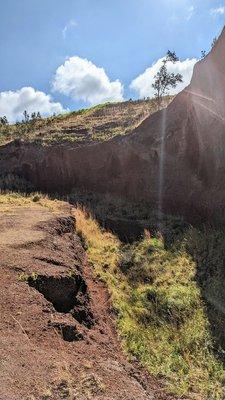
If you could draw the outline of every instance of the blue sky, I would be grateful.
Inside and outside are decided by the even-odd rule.
[[[181,60],[191,59],[195,60],[199,58],[202,49],[209,50],[212,39],[219,34],[224,24],[225,16],[225,0],[76,0],[0,0],[1,23],[0,28],[0,90],[1,94],[0,107],[0,114],[8,112],[13,119],[20,106],[21,94],[13,98],[13,93],[25,87],[33,88],[34,92],[29,94],[35,103],[33,96],[36,90],[52,97],[48,102],[60,103],[62,108],[76,109],[112,97],[112,99],[143,97],[143,93],[148,94],[148,89],[143,90],[144,81],[152,71],[148,70],[147,74],[132,85],[131,82],[141,75],[163,56],[168,49],[175,50]],[[87,84],[92,89],[91,96],[88,92]],[[22,105],[26,105],[24,90]],[[104,68],[105,77],[98,68]],[[6,94],[9,90],[11,94],[8,100]],[[10,110],[10,105],[15,106],[15,110]],[[56,71],[60,66],[65,66],[60,70]],[[82,69],[81,75],[75,75]],[[103,94],[99,93],[103,85]],[[98,83],[97,94],[94,92]]]

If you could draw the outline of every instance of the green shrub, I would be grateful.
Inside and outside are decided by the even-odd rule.
[[[35,194],[32,200],[34,202],[39,202],[41,198],[41,196],[37,194]]]

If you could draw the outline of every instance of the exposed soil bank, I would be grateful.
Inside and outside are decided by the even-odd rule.
[[[74,230],[74,223],[68,207],[64,206],[57,215],[40,206],[34,204],[30,206],[11,206],[1,215],[0,226],[0,289],[1,293],[0,350],[1,358],[0,381],[0,400],[49,400],[70,399],[77,400],[96,399],[131,400],[168,399],[159,385],[146,373],[137,366],[129,364],[123,354],[116,334],[107,291],[103,284],[93,277],[91,268],[86,261],[86,255]]]
[[[36,188],[51,192],[70,192],[72,188],[79,190],[88,190],[97,193],[108,193],[136,201],[145,201],[149,203],[149,207],[168,213],[185,216],[191,222],[199,219],[210,219],[215,218],[216,214],[224,212],[225,182],[224,178],[225,170],[225,101],[224,97],[225,87],[225,28],[220,37],[210,53],[195,66],[192,80],[189,86],[176,96],[166,109],[155,113],[146,119],[130,134],[100,143],[80,147],[66,146],[44,146],[24,144],[16,142],[0,147],[0,167],[1,173],[14,173],[32,182]]]

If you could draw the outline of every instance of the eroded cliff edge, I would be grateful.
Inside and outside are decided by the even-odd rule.
[[[177,96],[167,108],[152,115],[143,122],[129,135],[122,137],[118,137],[102,143],[76,148],[66,146],[46,147],[13,143],[0,147],[0,165],[1,173],[12,173],[23,177],[32,182],[36,188],[50,192],[69,192],[73,187],[77,190],[87,190],[99,193],[107,193],[128,198],[132,200],[145,200],[154,208],[159,208],[166,212],[181,214],[192,219],[200,215],[210,219],[218,210],[224,210],[225,184],[224,175],[225,169],[225,31],[224,29],[215,46],[205,59],[199,62],[195,67],[192,80],[189,86]]]
[[[137,366],[132,366],[122,353],[115,329],[108,293],[103,283],[95,279],[91,266],[87,264],[85,252],[75,231],[74,219],[71,215],[69,206],[65,204],[56,211],[32,202],[28,204],[27,200],[23,205],[7,204],[0,207],[1,221],[0,248],[1,252],[0,275],[1,303],[0,340],[1,366],[0,373],[1,379],[0,398],[6,400],[47,400],[74,399],[78,400],[91,399],[165,399],[170,397],[164,395],[159,385]]]

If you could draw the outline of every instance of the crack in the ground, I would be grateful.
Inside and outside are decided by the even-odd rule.
[[[40,261],[45,262],[49,264],[51,264],[55,266],[60,266],[67,267],[67,265],[62,262],[62,261],[51,258],[45,257],[34,257],[34,259]]]

